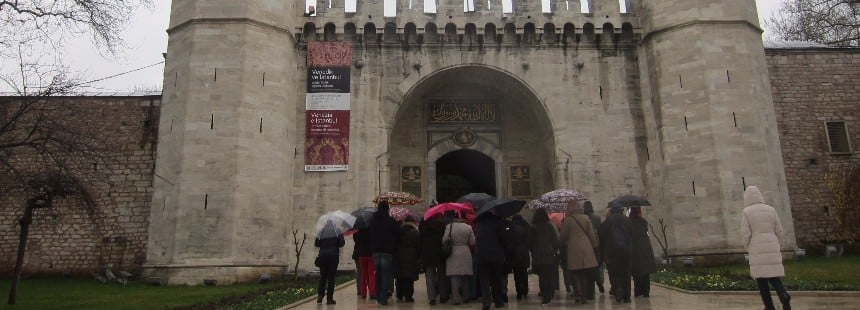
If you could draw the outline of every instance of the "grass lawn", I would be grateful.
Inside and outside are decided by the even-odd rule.
[[[19,284],[16,306],[7,305],[8,292],[11,284],[11,279],[0,279],[0,290],[3,294],[3,301],[0,305],[0,309],[167,309],[217,301],[226,298],[242,296],[261,291],[288,287],[288,282],[277,282],[266,284],[241,284],[221,286],[158,286],[141,283],[130,283],[124,286],[115,283],[109,284],[102,284],[91,278],[61,278],[24,278]]]
[[[860,290],[860,264],[860,255],[850,255],[836,258],[829,258],[817,256],[807,257],[800,261],[788,260],[784,262],[787,276],[783,279],[788,289],[801,290]],[[653,275],[653,279],[657,282],[692,290],[755,290],[755,284],[749,275],[749,266],[745,264],[734,264],[718,267],[668,270]]]

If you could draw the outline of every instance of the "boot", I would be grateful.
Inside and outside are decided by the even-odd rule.
[[[784,310],[791,310],[790,301],[791,298],[789,294],[785,293],[784,295],[780,295],[778,296],[782,305]]]

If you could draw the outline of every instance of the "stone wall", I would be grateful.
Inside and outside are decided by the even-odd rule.
[[[841,171],[852,165],[857,166],[860,162],[856,151],[860,143],[860,101],[860,84],[860,49],[817,48],[813,49],[767,49],[766,53],[785,165],[788,187],[799,248],[819,249],[823,246],[821,241],[831,235],[835,220],[828,215],[832,200],[829,188],[824,182],[826,173]],[[847,155],[830,155],[825,128],[825,121],[845,121],[855,153]]]
[[[104,268],[130,271],[137,274],[146,257],[146,253],[154,161],[153,146],[156,138],[161,96],[92,96],[51,98],[50,104],[63,105],[63,109],[75,111],[63,122],[77,126],[85,126],[98,132],[98,138],[106,145],[118,146],[101,165],[86,159],[79,161],[94,171],[92,176],[81,176],[94,194],[96,209],[86,209],[72,201],[56,201],[51,209],[38,209],[30,227],[24,266],[24,273],[62,273],[85,274]],[[17,223],[23,212],[23,197],[3,196],[0,201],[0,273],[11,273],[14,268],[20,227]],[[0,104],[8,104],[15,97],[0,97]],[[16,154],[2,154],[15,159]]]

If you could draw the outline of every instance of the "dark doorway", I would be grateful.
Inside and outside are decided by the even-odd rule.
[[[440,202],[456,201],[460,197],[471,192],[480,193],[486,193],[490,195],[496,196],[495,169],[495,163],[493,159],[479,152],[471,150],[465,149],[447,153],[441,157],[436,162],[436,186],[437,190],[436,195],[436,199]]]

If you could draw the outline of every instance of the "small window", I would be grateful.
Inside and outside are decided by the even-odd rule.
[[[852,151],[846,123],[843,121],[836,121],[834,122],[826,122],[826,131],[830,153],[835,154],[850,154]]]

